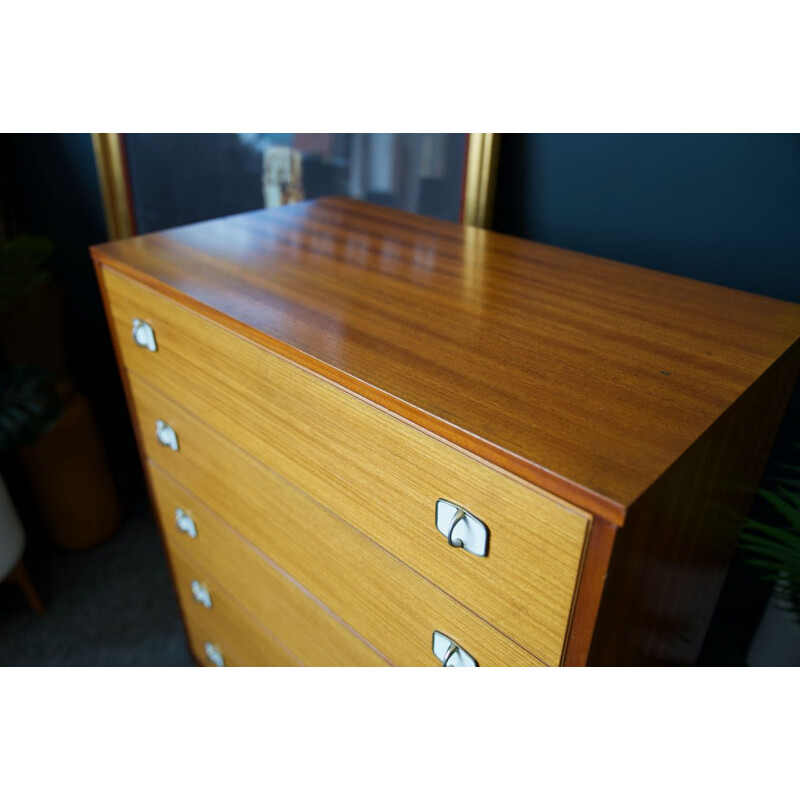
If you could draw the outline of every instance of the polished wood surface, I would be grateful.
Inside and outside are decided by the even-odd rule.
[[[450,546],[434,525],[435,492],[430,493],[427,503],[413,505],[407,513],[396,491],[380,495],[381,503],[362,504],[364,494],[390,486],[389,476],[379,483],[340,487],[350,500],[342,504],[324,484],[314,483],[316,491],[308,493],[333,509],[343,509],[361,532],[382,544],[388,539],[387,549],[545,662],[557,665],[561,656],[576,576],[577,557],[569,562],[550,560],[554,547],[532,549],[530,560],[515,560],[506,556],[509,546],[505,537],[516,537],[524,532],[506,522],[506,516],[481,514],[485,493],[470,493],[470,507],[492,527],[489,558],[482,559]],[[221,515],[251,539],[260,533],[259,518],[270,520],[282,511],[271,502],[271,493],[263,487],[271,477],[254,472],[259,463],[134,375],[130,378],[141,428],[153,433],[143,441],[148,455],[206,501],[217,498]],[[155,419],[163,419],[177,431],[181,449],[176,453],[158,444],[155,438]],[[501,495],[507,508],[520,510],[518,526],[530,524],[511,491]],[[536,532],[543,539],[550,535],[557,544],[563,534],[551,526],[543,525]],[[347,454],[342,453],[338,474],[345,483],[350,475]],[[277,527],[274,531],[277,547],[288,534]],[[297,526],[289,513],[280,515],[293,530]],[[280,495],[276,477],[272,479],[275,497]],[[461,486],[473,484],[462,478]],[[404,476],[394,473],[395,482]]]
[[[119,269],[218,322],[455,443],[619,525],[630,507],[800,335],[800,307],[787,303],[345,199],[324,199],[275,210],[255,212],[97,246],[92,251],[96,260]]]
[[[589,515],[424,434],[276,356],[250,344],[111,271],[104,277],[113,302],[113,313],[126,364],[205,422],[312,496],[492,623],[547,663],[559,663]],[[490,555],[483,560],[451,547],[434,526],[435,502],[442,496],[466,507],[490,527]],[[157,334],[158,350],[153,353],[136,346],[129,334],[132,318],[148,318]]]
[[[132,418],[134,414],[134,404],[127,371],[124,366],[122,346],[112,323],[112,308],[105,282],[100,267],[95,263],[96,275],[106,317],[109,324],[109,330],[120,380],[127,406]],[[156,509],[156,501],[147,466],[147,461],[140,430],[133,420],[133,431],[149,497],[151,508]],[[194,650],[196,643],[189,634],[187,619],[183,612],[182,606],[178,603],[182,621],[197,663],[204,663]],[[165,532],[159,523],[158,528],[160,538],[166,554],[166,539]],[[175,578],[171,564],[167,558],[169,570],[177,600],[177,592],[175,588]]]
[[[600,517],[595,517],[587,539],[571,617],[570,626],[562,661],[563,666],[585,666],[588,660],[590,647],[608,572],[609,563],[617,532],[617,527]]]
[[[165,536],[166,545],[173,562],[178,555],[191,560],[201,580],[214,588],[223,586],[228,593],[235,593],[236,601],[280,641],[306,666],[387,666],[389,660],[349,626],[318,598],[298,583],[274,561],[269,559],[217,519],[205,512],[201,504],[157,470],[152,470],[150,477],[156,500],[156,511]],[[203,539],[195,541],[181,539],[174,528],[174,514],[176,499],[187,506],[197,520]]]
[[[250,542],[266,551],[273,561],[346,621],[397,666],[439,666],[431,650],[432,631],[441,630],[468,650],[482,666],[541,666],[542,663],[396,559],[306,497],[262,469],[256,468],[251,481],[261,487],[255,503],[229,483],[212,486],[197,481],[192,488],[219,508],[222,494],[230,494],[232,502],[240,506],[239,516],[250,521],[247,529]],[[258,607],[264,556],[218,517],[208,506],[154,465],[151,472],[162,526],[168,531],[176,506],[188,511],[197,525],[198,536],[193,540],[173,527],[168,540],[170,548],[194,557],[212,573],[218,570],[236,577],[236,590],[242,602],[252,608]],[[237,472],[237,481],[249,486],[252,478]],[[259,513],[246,517],[251,505],[257,507]],[[284,635],[298,636],[293,628]],[[262,617],[267,626],[276,624]]]
[[[763,471],[800,365],[800,347],[795,346],[769,369],[631,509],[625,526],[617,533],[609,565],[594,571],[585,567],[581,586],[605,583],[588,659],[589,665],[690,665],[695,663],[705,637],[745,518]]]
[[[154,499],[162,482],[224,531],[219,541],[241,541],[292,585],[313,584],[319,609],[328,606],[381,663],[417,663],[424,655],[406,644],[443,614],[468,633],[445,631],[469,650],[481,648],[480,663],[511,663],[524,650],[548,664],[689,664],[699,652],[736,540],[800,365],[800,306],[342,199],[326,199],[283,209],[247,214],[92,248],[107,312],[123,377],[131,410],[144,420],[139,449],[161,465],[149,468]],[[490,558],[478,559],[449,547],[434,526],[432,504],[439,495],[463,505],[490,525]],[[245,602],[256,618],[275,620],[257,581],[240,580],[253,566],[228,545],[204,559],[219,584]],[[133,315],[153,322],[160,347],[154,354],[133,346],[129,329]],[[182,450],[176,455],[154,444],[155,416],[176,422]],[[287,511],[286,498],[301,495],[299,522]],[[285,629],[285,640],[297,654],[296,630]],[[357,584],[346,573],[353,564],[363,580]],[[328,577],[318,567],[327,560],[333,566]]]
[[[186,623],[193,652],[199,663],[207,663],[203,645],[206,640],[219,647],[228,666],[300,666],[302,662],[276,637],[240,606],[224,587],[219,583],[201,566],[193,562],[175,549],[170,549],[170,560],[177,593]],[[212,608],[206,608],[192,599],[191,580],[199,580],[208,586],[212,599]]]
[[[211,662],[205,650],[205,642],[210,643],[217,647],[223,657],[225,667],[236,667],[253,666],[253,664],[247,664],[223,641],[225,637],[221,636],[213,621],[209,617],[204,618],[194,610],[190,610],[188,615],[181,610],[188,644],[196,664],[203,667],[216,667],[217,665]]]

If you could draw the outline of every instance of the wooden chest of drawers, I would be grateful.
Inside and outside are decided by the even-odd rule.
[[[798,370],[800,313],[798,306],[344,199],[325,199],[267,212],[254,212],[91,248],[148,480],[192,648],[199,663],[288,665],[515,665],[692,663],[701,645],[733,550]]]

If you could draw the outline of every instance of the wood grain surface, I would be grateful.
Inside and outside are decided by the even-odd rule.
[[[313,500],[133,376],[131,382],[141,425],[146,431],[152,413],[162,413],[179,432],[182,447],[177,453],[144,439],[149,457],[183,486],[171,481],[156,467],[149,470],[161,520],[170,546],[192,553],[212,571],[223,571],[234,581],[240,601],[259,615],[267,626],[275,624],[256,610],[264,589],[261,581],[250,578],[254,570],[264,569],[256,547],[350,625],[396,665],[436,665],[429,647],[433,629],[452,632],[484,666],[539,665],[539,660],[448,595]],[[184,504],[205,531],[192,541],[167,527],[176,504]],[[481,614],[493,615],[497,602],[490,592],[481,605]],[[290,632],[272,629],[291,646]],[[222,519],[242,533],[238,537],[222,524]]]
[[[744,521],[757,488],[799,368],[800,345],[782,356],[653,486],[631,509],[625,526],[618,531],[609,564],[585,565],[580,592],[595,593],[604,585],[587,664],[592,665],[660,665],[683,666],[694,664],[704,641]]]
[[[186,624],[193,652],[199,663],[208,663],[203,644],[208,641],[220,648],[226,661],[226,666],[302,666],[301,662],[289,649],[238,604],[236,600],[201,567],[173,548],[169,554],[176,590]],[[191,580],[199,580],[207,585],[211,593],[213,605],[208,609],[198,604],[192,597]]]
[[[135,408],[127,371],[124,366],[124,361],[121,343],[114,327],[110,300],[101,269],[95,263],[96,275],[106,317],[109,324],[109,331],[116,360],[117,368],[127,407],[132,419],[134,436],[137,444],[137,448],[151,506],[155,511],[156,501],[152,484],[149,478],[146,455],[139,428],[133,419]],[[202,660],[196,650],[197,643],[195,635],[190,635],[187,620],[177,596],[177,590],[175,584],[175,578],[171,563],[167,558],[171,578],[175,595],[175,601],[179,608],[184,629],[195,659],[198,664],[206,663],[204,653]],[[167,550],[165,530],[158,524],[159,536],[166,555]]]
[[[150,468],[161,519],[165,530],[177,506],[190,512],[198,527],[198,537],[193,540],[173,529],[169,547],[197,559],[208,571],[236,576],[233,585],[242,602],[251,607],[268,607],[254,595],[262,593],[260,577],[267,559],[258,547],[263,548],[279,566],[345,620],[397,666],[439,666],[431,650],[432,631],[441,630],[467,649],[482,666],[542,666],[541,662],[396,559],[283,482],[256,468],[251,479],[261,487],[259,495],[251,500],[223,481],[220,486],[207,486],[196,473],[193,489],[219,508],[224,491],[245,511],[255,505],[259,512],[248,520],[249,543],[191,493],[154,465]],[[296,631],[283,628],[282,636],[290,647]],[[251,476],[240,474],[242,485],[250,485]],[[262,616],[268,626],[275,623]]]
[[[235,596],[236,603],[252,616],[306,666],[388,666],[389,660],[327,607],[319,598],[300,585],[274,562],[269,560],[208,512],[202,504],[168,479],[163,472],[150,466],[150,478],[156,502],[155,510],[165,535],[165,541],[172,564],[183,562],[193,565],[194,577],[212,587],[212,597],[220,589]],[[174,511],[177,501],[195,517],[200,533],[196,541],[181,538],[174,526]],[[236,632],[232,631],[228,642],[238,650]],[[177,593],[186,592],[186,587],[182,586]],[[245,474],[241,482],[248,483]]]
[[[93,247],[93,256],[205,314],[243,336],[264,345],[485,458],[620,525],[629,507],[800,336],[800,308],[796,305],[345,199],[324,199],[279,209],[254,212]]]
[[[557,663],[565,635],[588,518],[586,514],[424,434],[289,363],[110,271],[105,277],[125,363],[134,372],[339,515],[474,610],[489,595],[496,615],[489,620],[549,663]],[[435,502],[442,496],[467,508],[490,527],[490,555],[483,560],[451,547],[434,526]],[[157,331],[158,351],[150,352],[135,345],[129,331],[133,317],[146,317]]]
[[[181,400],[195,415],[316,499],[547,663],[556,664],[560,661],[587,523],[586,515],[563,506],[510,478],[420,433],[360,401],[311,377],[311,386],[298,387],[296,381],[305,375],[295,370],[292,384],[280,379],[278,372],[263,365],[241,371],[261,381],[263,396],[231,394],[209,380],[191,381],[189,368],[168,369]],[[154,393],[135,373],[130,373],[142,429],[153,434],[156,416],[172,424],[181,439],[182,451],[174,455],[158,447],[152,434],[144,440],[149,453],[175,475],[179,461],[190,461],[211,480],[224,481],[247,465],[220,465],[220,453],[226,445],[172,400]],[[490,527],[489,557],[479,558],[450,546],[435,526],[435,502],[441,496],[465,506]],[[148,365],[171,363],[150,358]],[[161,376],[160,367],[147,374]]]
[[[569,629],[562,660],[562,666],[586,666],[608,573],[609,564],[618,529],[602,517],[595,517],[586,542],[577,589],[574,600]]]
[[[223,658],[225,667],[236,667],[253,666],[242,659],[226,644],[215,624],[209,617],[204,618],[192,608],[187,615],[180,606],[188,645],[196,665],[203,667],[216,667],[217,665],[211,662],[205,650],[205,644],[209,643],[217,647]]]

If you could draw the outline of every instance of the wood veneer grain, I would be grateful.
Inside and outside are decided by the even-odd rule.
[[[290,625],[297,622],[298,630],[291,638],[295,643],[300,642],[300,649],[307,665],[355,665],[386,666],[390,663],[368,644],[346,633],[342,636],[340,626],[327,615],[317,616],[317,611],[301,600],[299,613],[296,604],[288,604],[293,613],[281,618]],[[164,551],[169,554],[168,540],[172,532],[172,523],[160,511],[151,469],[147,462],[146,438],[135,420],[136,408],[128,374],[124,366],[123,344],[114,327],[112,306],[103,273],[98,269],[97,277],[115,353],[120,377],[129,411],[134,422],[133,427],[151,504],[155,512]],[[184,610],[185,604],[180,601],[176,575],[173,568],[173,560],[168,558],[169,569],[181,616],[192,651],[198,663],[209,665],[203,650],[196,620],[192,629]],[[243,660],[234,654],[232,660],[236,666],[243,664]],[[206,628],[206,623],[201,620],[201,631],[214,630]],[[260,601],[270,597],[268,592]],[[235,578],[231,588],[236,586]]]
[[[158,499],[158,506],[165,528],[176,506],[188,510],[197,524],[198,536],[193,540],[176,532],[169,540],[171,548],[192,556],[209,571],[235,575],[235,588],[242,602],[259,614],[267,626],[275,625],[271,618],[278,612],[277,603],[264,604],[260,576],[266,567],[260,546],[292,576],[372,643],[397,666],[439,666],[431,650],[431,636],[435,629],[446,633],[468,650],[482,666],[542,666],[541,662],[411,570],[313,502],[256,466],[251,480],[262,488],[258,497],[251,500],[228,481],[203,493],[208,503],[218,506],[223,492],[246,513],[253,506],[260,512],[249,519],[247,529],[252,545],[234,531],[193,494],[153,464],[152,477]],[[290,644],[297,631],[290,629],[281,634]],[[198,493],[205,485],[195,473],[193,484]],[[249,486],[250,478],[238,471],[239,482]]]
[[[241,667],[254,665],[245,663],[228,644],[226,644],[213,622],[207,618],[203,618],[196,610],[189,610],[187,614],[182,611],[188,645],[196,665],[204,667],[215,667],[205,651],[205,644],[209,643],[218,648],[224,660],[224,667]]]
[[[279,641],[307,666],[386,666],[391,663],[384,655],[351,628],[316,596],[301,586],[244,540],[205,510],[205,506],[172,481],[156,467],[149,467],[156,500],[155,510],[166,536],[166,544],[173,564],[187,563],[193,565],[196,575],[213,588],[235,593],[236,601]],[[188,540],[173,530],[174,510],[178,504],[195,518],[200,532],[197,541]],[[238,637],[232,634],[230,644],[239,650]],[[186,598],[187,587],[184,580],[179,592]],[[202,493],[207,484],[199,483],[195,487]],[[248,484],[248,475],[241,475],[241,483]]]
[[[104,310],[109,327],[109,331],[115,356],[117,368],[127,407],[131,417],[133,433],[136,441],[139,458],[144,477],[151,508],[155,509],[156,505],[155,497],[147,468],[145,452],[139,429],[133,419],[135,409],[127,372],[125,368],[121,342],[112,323],[113,314],[108,292],[101,268],[95,263],[97,279]],[[171,563],[167,557],[167,563],[171,578],[175,601],[179,609],[183,626],[197,663],[205,663],[204,659],[200,661],[196,649],[196,640],[190,636],[187,621],[177,595],[177,589],[175,583],[175,577]],[[165,531],[157,524],[160,539],[166,555]]]
[[[170,548],[169,555],[179,599],[189,630],[189,636],[195,656],[200,663],[208,662],[203,646],[205,639],[221,649],[228,665],[245,666],[271,666],[286,667],[303,665],[285,644],[264,628],[239,605],[222,585],[217,582],[211,573],[174,548]],[[213,606],[209,609],[197,604],[192,597],[191,584],[192,580],[198,580],[207,585],[210,590]]]
[[[796,305],[349,200],[330,198],[275,210],[254,212],[93,247],[93,256],[207,316],[493,462],[620,525],[628,509],[800,335],[800,309]]]
[[[228,330],[282,356],[414,424],[597,515],[584,545],[577,594],[573,597],[562,663],[691,663],[705,632],[741,521],[769,449],[797,369],[798,306],[346,200],[330,199],[283,210],[249,214],[92,248],[110,322],[116,302],[107,300],[103,262]],[[112,331],[120,364],[130,331]]]
[[[606,579],[610,560],[618,528],[600,517],[595,517],[587,538],[570,623],[569,632],[566,640],[562,662],[564,666],[586,666]]]
[[[104,277],[113,298],[113,313],[128,368],[282,475],[464,603],[548,663],[558,663],[563,645],[589,515],[498,471],[422,433],[261,348],[252,345],[121,276],[109,271]],[[489,558],[480,559],[450,547],[434,526],[434,507],[440,496],[465,506],[491,528]],[[123,342],[133,317],[146,317],[154,325],[159,349],[153,353]],[[485,597],[493,597],[492,604],[485,608]]]
[[[787,352],[716,421],[632,508],[624,526],[617,532],[609,565],[585,569],[580,591],[597,583],[605,583],[588,658],[589,665],[692,665],[697,659],[745,519],[758,486],[800,366],[800,345]]]

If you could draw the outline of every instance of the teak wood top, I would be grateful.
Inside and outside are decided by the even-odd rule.
[[[225,326],[471,452],[620,524],[630,506],[800,335],[800,306],[484,231],[341,198],[330,198],[267,211],[257,211],[92,247],[93,257],[204,313]]]

